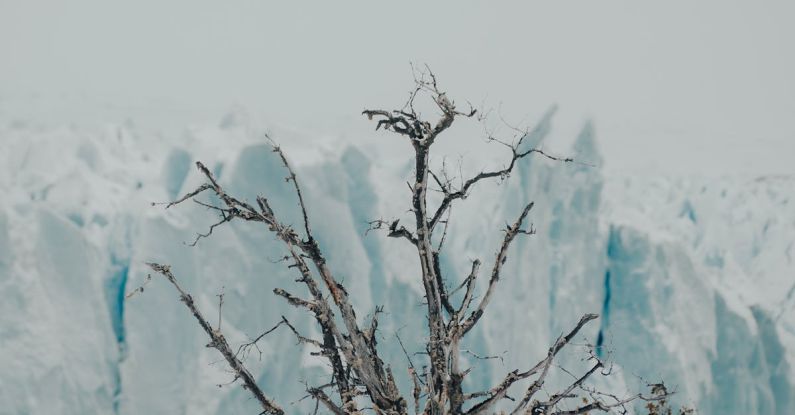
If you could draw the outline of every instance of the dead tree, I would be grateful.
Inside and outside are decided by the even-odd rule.
[[[409,368],[413,388],[406,395],[398,389],[391,367],[379,355],[376,339],[378,308],[368,325],[360,325],[344,284],[334,274],[313,234],[308,211],[296,174],[281,149],[271,141],[274,151],[280,158],[297,197],[302,220],[301,229],[294,229],[281,221],[265,196],[258,196],[253,204],[229,194],[202,162],[195,163],[206,182],[177,200],[167,204],[166,209],[191,199],[219,213],[219,220],[196,239],[209,236],[216,227],[237,220],[260,223],[284,243],[286,266],[296,269],[307,292],[300,295],[276,288],[273,292],[292,306],[305,310],[315,320],[323,338],[313,339],[303,337],[285,317],[277,326],[288,326],[301,343],[315,346],[317,355],[327,358],[333,379],[329,384],[307,387],[307,394],[335,415],[361,413],[368,409],[380,414],[461,414],[472,415],[495,413],[506,398],[511,400],[511,414],[577,414],[613,410],[626,411],[627,404],[638,399],[652,401],[664,399],[668,394],[616,396],[594,390],[586,383],[592,376],[610,374],[604,363],[595,353],[588,354],[589,368],[555,393],[541,393],[556,357],[597,314],[585,314],[569,332],[558,337],[541,360],[529,367],[508,372],[500,382],[487,390],[465,391],[464,380],[471,370],[462,365],[462,344],[467,336],[482,320],[494,295],[513,241],[518,237],[535,233],[526,223],[534,204],[530,200],[504,231],[504,236],[490,267],[486,284],[478,284],[482,262],[475,259],[459,288],[464,291],[462,300],[456,304],[445,283],[451,276],[443,275],[440,265],[443,243],[433,243],[444,237],[451,206],[466,198],[482,181],[505,179],[522,159],[534,155],[561,162],[572,162],[569,158],[556,157],[536,148],[523,149],[524,133],[512,144],[499,140],[511,153],[505,167],[479,173],[455,186],[432,171],[429,160],[434,143],[459,119],[474,117],[478,112],[471,107],[462,112],[440,87],[430,69],[415,74],[415,85],[406,104],[399,110],[364,110],[363,114],[376,122],[376,127],[397,134],[410,144],[414,152],[414,174],[410,184],[414,223],[406,227],[397,221],[373,220],[371,229],[384,229],[388,237],[403,239],[416,250],[427,312],[426,371],[421,374],[413,364]],[[249,343],[233,348],[218,328],[213,328],[195,304],[190,294],[183,291],[170,266],[152,263],[150,267],[169,281],[210,339],[208,346],[219,350],[235,375],[259,402],[263,413],[282,414],[284,409],[266,394],[267,385],[258,385],[245,366],[241,353],[277,327],[270,329]],[[434,122],[424,119],[415,108],[415,100],[427,97],[440,114]],[[437,206],[430,206],[428,196],[433,180],[442,196]],[[213,205],[195,199],[206,191],[214,194],[221,203]],[[485,290],[476,301],[477,285],[485,285]],[[520,386],[523,390],[513,398],[507,394]]]

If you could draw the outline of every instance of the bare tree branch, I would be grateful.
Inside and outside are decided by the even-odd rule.
[[[148,263],[151,269],[165,277],[177,290],[180,294],[180,299],[188,308],[212,341],[207,345],[216,349],[223,355],[230,367],[238,377],[242,379],[246,388],[252,393],[259,402],[264,412],[276,415],[281,415],[285,413],[273,400],[266,396],[257,384],[253,377],[232,351],[223,335],[220,332],[213,329],[195,305],[192,297],[180,287],[170,269],[170,266],[153,263]]]
[[[504,378],[502,382],[483,394],[490,397],[476,405],[467,412],[468,415],[481,414],[488,412],[498,401],[506,397],[508,389],[516,382],[534,375],[542,371],[544,377],[546,376],[547,370],[552,361],[561,349],[567,345],[588,322],[598,317],[596,314],[587,314],[580,319],[578,323],[567,335],[559,337],[550,349],[546,358],[527,371],[523,372],[516,370],[512,371]],[[540,383],[538,387],[539,389],[543,383],[543,377],[539,377]],[[531,384],[531,390],[535,388]]]
[[[276,330],[280,326],[285,323],[285,321],[281,321],[270,329],[262,333],[258,336],[250,341],[243,344],[239,346],[235,356],[243,355],[244,357],[248,354],[247,351],[252,347],[256,347],[260,354],[260,359],[262,354],[262,353],[257,344],[262,338]]]
[[[507,251],[516,235],[519,234],[524,221],[534,204],[532,201],[523,210],[519,217],[514,224],[508,227],[503,242],[497,255],[492,270],[491,276],[487,290],[485,294],[476,308],[461,325],[460,330],[460,336],[464,336],[479,320],[484,313],[487,306],[493,294],[496,285],[500,278],[500,273],[503,265],[507,259]]]
[[[300,186],[298,183],[296,174],[290,165],[284,153],[278,145],[272,140],[270,136],[266,134],[266,137],[272,146],[273,152],[277,153],[283,163],[283,167],[287,170],[289,174],[285,180],[292,183],[296,194],[298,198],[307,239],[311,242],[313,238],[311,233],[309,220],[307,210],[301,190]]]
[[[386,226],[388,226],[388,231],[387,236],[393,238],[404,238],[414,245],[416,246],[417,240],[413,233],[403,226],[398,227],[399,223],[398,219],[388,222],[382,219],[379,219],[368,222],[369,228],[365,231],[365,235],[371,231],[383,229]]]
[[[440,87],[435,74],[427,67],[418,70],[412,65],[415,83],[403,107],[398,110],[366,109],[361,113],[376,121],[376,127],[406,137],[414,150],[413,179],[406,182],[410,191],[413,222],[408,228],[396,220],[377,219],[369,222],[365,234],[373,230],[386,230],[386,237],[406,239],[416,250],[426,309],[427,335],[423,350],[414,353],[424,360],[419,371],[397,333],[396,338],[408,361],[408,373],[412,381],[411,396],[415,412],[430,415],[470,415],[491,413],[504,398],[516,402],[511,414],[579,414],[620,408],[637,399],[664,402],[669,392],[658,389],[650,396],[638,394],[622,398],[589,388],[585,382],[601,368],[601,376],[611,372],[592,351],[589,360],[597,362],[579,377],[552,363],[558,354],[596,314],[586,314],[566,336],[561,335],[549,349],[546,357],[526,371],[512,370],[496,385],[487,390],[464,391],[464,379],[474,369],[461,367],[466,355],[482,360],[503,359],[499,356],[479,355],[465,348],[464,338],[480,321],[494,297],[511,246],[517,235],[535,233],[533,226],[524,226],[534,203],[527,203],[513,223],[506,225],[504,238],[496,254],[485,294],[476,302],[475,293],[481,262],[476,258],[467,277],[451,292],[442,264],[448,253],[444,252],[454,202],[467,197],[477,183],[490,179],[508,177],[521,159],[536,154],[550,160],[566,163],[574,159],[555,156],[537,148],[526,149],[523,142],[533,133],[508,125],[518,133],[518,140],[512,143],[489,134],[488,141],[507,147],[512,155],[503,168],[483,171],[466,180],[459,170],[460,184],[449,178],[444,158],[439,175],[430,169],[431,149],[436,140],[458,120],[474,117],[478,113],[469,103],[469,109],[462,112]],[[264,413],[282,414],[283,410],[266,396],[241,361],[255,348],[262,355],[258,342],[284,324],[292,331],[299,343],[316,347],[309,354],[327,359],[332,371],[331,381],[321,386],[305,385],[308,394],[301,399],[315,399],[315,414],[321,405],[334,415],[357,414],[370,410],[380,415],[406,415],[409,411],[407,400],[399,391],[390,366],[383,362],[378,350],[378,325],[383,306],[376,306],[368,325],[361,329],[346,286],[335,277],[311,228],[307,205],[296,173],[281,148],[266,134],[266,138],[287,172],[286,181],[292,182],[303,224],[303,232],[281,221],[265,196],[257,196],[255,205],[229,194],[203,163],[195,163],[205,182],[173,202],[163,203],[167,209],[190,199],[221,216],[205,233],[198,233],[191,246],[212,235],[216,228],[234,220],[262,223],[284,246],[278,262],[299,273],[297,280],[306,287],[307,293],[295,295],[278,287],[272,291],[291,305],[310,314],[322,333],[322,339],[305,338],[283,315],[278,324],[242,345],[233,354],[221,332],[223,294],[219,294],[218,329],[212,328],[177,282],[168,266],[151,263],[150,267],[167,278],[178,289],[182,300],[211,339],[209,346],[220,351],[235,375],[230,384],[240,379],[259,401]],[[571,375],[574,381],[542,402],[534,398],[542,389],[553,366]],[[429,100],[438,119],[428,120],[419,114],[415,105],[421,97]],[[509,395],[509,389],[524,379],[530,384],[518,400]],[[208,190],[221,200],[216,205],[200,201],[196,198]],[[428,209],[428,191],[440,193],[441,200],[435,209]],[[591,397],[573,410],[566,407],[567,399]],[[464,289],[460,304],[452,305],[453,296]],[[440,234],[435,232],[439,223],[445,224]],[[143,285],[126,296],[143,291]],[[336,391],[336,396],[329,396],[328,391]]]
[[[466,198],[470,189],[479,182],[486,179],[497,177],[503,178],[508,176],[512,171],[515,166],[517,161],[529,155],[536,153],[541,155],[551,160],[563,162],[573,162],[574,158],[564,158],[551,155],[539,149],[532,149],[521,152],[518,150],[527,134],[524,134],[516,145],[508,145],[512,153],[512,157],[507,167],[498,170],[482,172],[465,181],[459,190],[455,191],[445,191],[445,196],[430,220],[429,226],[432,230],[455,200]]]

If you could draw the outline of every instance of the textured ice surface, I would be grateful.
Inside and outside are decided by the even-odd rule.
[[[192,163],[202,159],[234,193],[247,199],[264,193],[285,222],[297,224],[296,201],[271,150],[244,120],[232,113],[216,128],[190,129],[177,138],[141,132],[131,125],[110,125],[102,129],[46,128],[4,121],[0,131],[0,397],[8,413],[49,413],[190,414],[256,413],[255,404],[239,386],[217,387],[233,379],[169,285],[155,277],[140,294],[125,301],[124,294],[145,282],[147,260],[168,263],[208,316],[217,316],[217,293],[225,292],[222,327],[233,344],[273,326],[284,314],[310,337],[318,329],[270,292],[276,286],[301,294],[294,272],[278,263],[282,248],[263,228],[239,223],[222,228],[193,248],[186,245],[215,220],[210,211],[191,204],[166,210],[149,203],[169,200],[202,182]],[[503,362],[468,359],[475,369],[466,387],[485,388],[513,367],[525,368],[542,356],[555,337],[588,311],[604,315],[583,333],[618,364],[612,387],[620,392],[638,383],[636,375],[677,385],[679,400],[693,403],[707,414],[795,414],[795,377],[791,363],[795,357],[795,199],[795,178],[771,177],[727,180],[603,177],[592,126],[585,125],[571,152],[593,165],[560,164],[541,159],[527,160],[505,183],[482,185],[465,203],[454,206],[446,256],[441,263],[450,285],[457,285],[467,273],[470,259],[479,258],[490,266],[505,222],[513,219],[527,200],[537,202],[530,216],[538,235],[516,241],[493,304],[465,346],[477,355],[501,355]],[[415,258],[404,242],[365,232],[367,219],[399,217],[410,223],[405,182],[411,165],[380,160],[395,156],[344,146],[316,150],[312,138],[284,130],[275,137],[287,145],[306,190],[313,226],[337,276],[343,279],[363,320],[378,305],[385,305],[380,344],[407,391],[404,357],[394,336],[397,331],[410,350],[417,350],[425,332]],[[312,357],[286,332],[267,337],[249,361],[264,388],[292,412],[301,412],[302,380],[322,384],[329,374],[324,363]],[[533,133],[529,145],[541,145],[550,127],[547,117]],[[576,366],[579,355],[570,352],[563,361]]]

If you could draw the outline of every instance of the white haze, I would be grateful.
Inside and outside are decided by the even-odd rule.
[[[404,98],[411,81],[409,62],[429,63],[455,98],[501,109],[507,119],[516,124],[537,120],[550,104],[561,106],[550,148],[564,150],[586,118],[595,120],[608,169],[625,173],[748,174],[792,174],[795,168],[788,156],[795,151],[795,124],[789,119],[795,111],[794,4],[787,1],[684,1],[641,3],[629,1],[571,2],[402,2],[378,7],[370,2],[166,1],[0,1],[0,6],[0,112],[10,117],[50,121],[94,123],[131,118],[143,124],[179,128],[216,119],[230,107],[243,106],[255,118],[367,142],[370,128],[358,115],[365,105],[390,107]]]

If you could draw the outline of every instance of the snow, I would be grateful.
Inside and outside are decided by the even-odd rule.
[[[157,134],[129,122],[92,128],[68,126],[49,127],[0,119],[0,350],[0,399],[11,413],[218,413],[254,413],[255,404],[238,385],[218,387],[233,380],[169,285],[155,277],[143,292],[125,300],[124,295],[145,282],[147,261],[167,262],[207,316],[217,316],[218,292],[225,292],[221,326],[234,345],[276,324],[283,314],[305,333],[313,334],[313,324],[270,292],[276,287],[302,294],[294,273],[279,262],[283,247],[263,228],[235,222],[192,247],[186,245],[213,222],[212,212],[192,203],[166,210],[150,203],[168,201],[202,183],[193,163],[201,159],[234,194],[249,199],[264,193],[284,222],[299,224],[295,198],[278,159],[243,111],[232,111],[216,126],[190,127],[180,134]],[[475,369],[466,386],[473,389],[489,386],[512,368],[525,368],[542,356],[550,343],[587,311],[601,313],[603,318],[588,326],[583,335],[616,362],[615,375],[608,387],[621,391],[639,384],[638,377],[677,386],[679,401],[693,403],[705,414],[795,414],[795,371],[795,277],[793,262],[795,238],[795,178],[789,176],[733,178],[632,177],[603,173],[595,126],[587,123],[575,140],[571,152],[586,163],[561,164],[538,158],[528,160],[504,183],[479,185],[472,196],[454,206],[446,250],[442,265],[451,286],[461,283],[475,257],[490,267],[505,222],[512,221],[527,201],[536,201],[530,217],[538,234],[515,241],[495,300],[465,347],[479,355],[500,355],[504,362],[467,359]],[[415,259],[405,242],[366,232],[367,220],[399,218],[410,223],[408,191],[404,182],[410,171],[408,146],[386,146],[390,154],[379,153],[379,146],[352,147],[343,139],[272,127],[271,136],[284,145],[299,174],[309,205],[312,224],[332,268],[345,283],[363,321],[376,305],[385,305],[379,345],[396,370],[402,390],[408,390],[405,359],[394,334],[398,333],[410,350],[418,350],[425,331]],[[290,333],[280,331],[264,339],[248,361],[265,389],[296,414],[302,409],[303,381],[322,383],[329,370],[299,347]],[[552,127],[550,110],[527,144],[542,147]],[[484,160],[461,165],[466,174],[497,160],[489,153]],[[564,363],[576,365],[579,357],[576,349],[563,356]],[[392,151],[405,151],[405,160]]]

